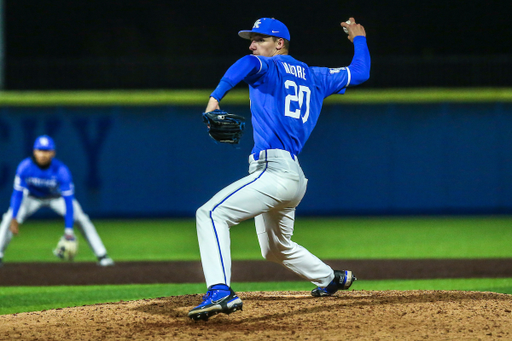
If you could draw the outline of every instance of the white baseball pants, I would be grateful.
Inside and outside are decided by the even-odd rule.
[[[280,264],[319,287],[326,287],[335,277],[332,268],[301,246],[291,240],[294,228],[295,209],[302,199],[306,191],[307,181],[296,157],[292,157],[289,152],[277,149],[261,151],[257,161],[252,154],[249,158],[249,175],[231,184],[216,194],[196,212],[197,231],[202,264],[207,286],[222,283],[230,285],[231,273],[230,228],[243,221],[254,217],[257,235],[262,255],[265,259]]]
[[[104,256],[107,252],[105,247],[94,226],[88,216],[83,211],[77,200],[73,198],[73,203],[74,219],[93,252],[98,257]],[[37,211],[42,207],[49,207],[59,215],[64,216],[66,211],[65,202],[63,198],[41,199],[30,196],[25,191],[20,208],[17,215],[18,224],[22,224],[26,219]],[[5,250],[9,244],[12,238],[12,233],[9,228],[12,218],[12,211],[11,207],[3,216],[0,226],[0,258],[2,258]]]

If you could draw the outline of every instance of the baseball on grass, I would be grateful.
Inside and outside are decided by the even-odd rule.
[[[347,28],[345,27],[343,27],[344,32],[347,34],[349,34],[349,32]],[[348,20],[345,22],[350,25],[352,23],[350,22],[352,21]]]

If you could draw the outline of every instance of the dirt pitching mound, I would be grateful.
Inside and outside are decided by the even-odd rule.
[[[238,293],[244,303],[244,310],[229,315],[219,314],[206,321],[193,321],[186,317],[187,312],[201,301],[201,295],[190,295],[95,305],[0,316],[0,340],[197,340],[201,339],[216,340],[406,340],[503,340],[512,339],[512,295],[482,292],[440,291],[351,291],[338,293],[334,297],[312,298],[308,292],[262,292]]]

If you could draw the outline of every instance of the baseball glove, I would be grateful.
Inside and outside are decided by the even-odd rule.
[[[222,143],[234,144],[238,144],[242,136],[245,126],[245,117],[226,112],[219,109],[214,110],[214,111],[203,113],[203,121],[207,126],[209,135],[215,140]]]
[[[73,261],[73,260],[76,255],[78,251],[78,242],[76,238],[69,239],[64,236],[62,236],[59,241],[56,248],[53,252],[55,256],[63,260],[69,261]]]

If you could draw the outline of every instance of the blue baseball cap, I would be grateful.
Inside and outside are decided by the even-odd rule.
[[[44,150],[55,150],[55,144],[52,138],[46,135],[43,135],[38,137],[35,141],[33,149]]]
[[[243,30],[238,32],[239,36],[245,39],[250,39],[251,34],[255,33],[267,35],[285,39],[290,41],[290,36],[288,28],[284,24],[278,20],[273,18],[261,18],[256,21],[253,26],[252,30]]]

